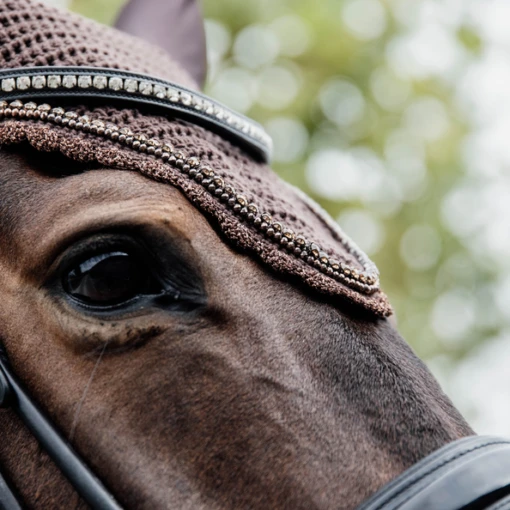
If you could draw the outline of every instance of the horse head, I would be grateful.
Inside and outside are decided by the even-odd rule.
[[[282,181],[261,161],[268,146],[256,126],[200,96],[189,73],[160,50],[94,23],[24,0],[2,3],[2,94],[9,99],[0,105],[0,330],[2,348],[19,380],[84,461],[125,508],[320,509],[353,508],[414,463],[444,445],[473,433],[427,370],[397,332],[373,265],[318,207]],[[11,408],[0,410],[0,465],[7,481],[31,508],[81,508],[86,506]]]

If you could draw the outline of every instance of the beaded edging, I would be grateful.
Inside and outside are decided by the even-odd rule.
[[[148,76],[114,69],[87,67],[36,67],[32,68],[19,68],[0,70],[0,91],[1,99],[12,100],[37,99],[48,100],[52,97],[75,97],[79,95],[135,101],[157,105],[175,111],[184,112],[198,120],[207,121],[225,130],[243,140],[254,148],[257,152],[261,152],[265,160],[269,161],[272,151],[272,139],[258,123],[206,96],[177,84]]]
[[[203,163],[196,156],[189,157],[182,151],[174,149],[171,144],[148,138],[143,134],[137,135],[128,128],[121,128],[115,124],[92,119],[86,115],[81,116],[74,112],[44,104],[38,105],[33,102],[23,103],[19,99],[10,103],[0,100],[0,119],[32,119],[63,126],[78,131],[88,132],[131,148],[137,152],[146,153],[166,162],[186,176],[203,186],[208,193],[221,202],[236,215],[258,230],[263,236],[291,254],[328,276],[355,290],[365,294],[371,294],[379,290],[379,275],[375,264],[344,234],[340,237],[340,241],[346,250],[360,263],[364,270],[360,271],[331,257],[316,244],[290,229],[284,223],[275,221],[268,213],[260,212],[257,205],[249,202],[245,196],[239,193],[209,166]]]

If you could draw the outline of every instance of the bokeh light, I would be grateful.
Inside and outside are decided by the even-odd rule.
[[[368,41],[380,37],[386,29],[387,25],[386,14],[385,9],[381,3],[377,0],[349,0],[342,3],[342,18],[346,27],[353,35],[359,39]]]

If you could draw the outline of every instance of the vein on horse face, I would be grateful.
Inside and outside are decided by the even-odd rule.
[[[105,352],[108,344],[108,342],[105,342],[101,351],[93,368],[89,379],[83,391],[83,393],[76,407],[75,415],[74,415],[68,438],[69,443],[72,444],[76,428],[78,424],[79,419],[82,408],[95,375],[103,358]]]

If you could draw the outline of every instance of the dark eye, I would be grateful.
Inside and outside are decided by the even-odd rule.
[[[136,255],[121,251],[113,251],[97,254],[68,269],[63,276],[63,285],[66,292],[75,299],[87,305],[103,307],[118,305],[129,301],[141,295],[156,295],[162,292],[161,286],[145,264]]]

